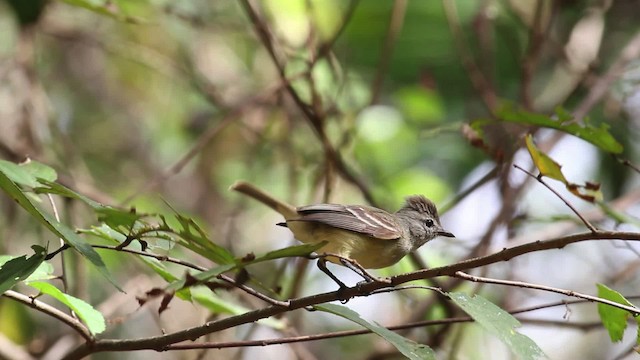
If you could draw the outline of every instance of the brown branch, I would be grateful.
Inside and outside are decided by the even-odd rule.
[[[390,278],[391,285],[380,282],[373,282],[339,290],[290,300],[288,307],[280,306],[270,306],[227,318],[208,322],[202,325],[169,334],[137,339],[109,339],[99,340],[91,344],[82,344],[67,355],[65,359],[80,359],[91,353],[109,351],[124,351],[148,349],[162,351],[169,345],[188,340],[195,340],[204,335],[250,323],[286,312],[328,302],[339,300],[345,301],[354,297],[367,296],[376,290],[417,280],[427,279],[439,276],[452,276],[459,271],[464,271],[508,260],[524,254],[563,247],[573,243],[592,240],[627,240],[640,241],[640,233],[627,232],[598,231],[576,234],[544,241],[537,241],[511,248],[506,248],[499,252],[487,256],[466,260],[455,264],[398,275]]]
[[[43,302],[26,295],[20,293],[12,290],[8,290],[1,295],[24,304],[45,314],[55,318],[66,324],[81,335],[89,346],[95,341],[94,337],[83,323],[77,319]]]
[[[542,178],[541,174],[537,176],[515,164],[513,166],[536,180],[548,189],[553,193],[569,207],[580,219],[584,223],[586,227],[594,233],[598,231],[587,219],[583,216],[560,194],[554,189],[547,184]]]

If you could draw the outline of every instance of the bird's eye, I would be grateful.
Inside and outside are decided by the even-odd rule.
[[[431,219],[427,219],[425,222],[426,226],[428,227],[432,227],[434,225],[434,221]]]

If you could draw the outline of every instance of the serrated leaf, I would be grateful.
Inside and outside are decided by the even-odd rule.
[[[448,294],[451,299],[480,325],[486,330],[498,338],[510,348],[513,353],[517,355],[519,359],[532,359],[546,358],[546,356],[536,343],[526,336],[519,333],[514,329],[521,326],[520,322],[510,314],[484,298],[478,295],[471,297],[463,293],[452,292]]]
[[[56,235],[64,240],[66,244],[77,250],[80,254],[91,262],[98,270],[103,275],[115,286],[122,291],[114,281],[98,253],[87,243],[72,230],[65,225],[59,222],[50,214],[42,210],[28,198],[12,180],[0,169],[0,187],[14,200],[24,209],[43,225]]]
[[[542,175],[558,180],[566,184],[568,183],[561,170],[561,166],[546,154],[542,152],[537,148],[533,142],[532,135],[529,133],[526,137],[526,145],[534,164]]]
[[[64,293],[53,285],[45,282],[30,282],[28,285],[40,291],[41,293],[46,294],[54,298],[64,304],[76,313],[81,320],[85,323],[92,334],[101,334],[106,328],[105,320],[102,314],[85,301]]]
[[[624,149],[622,145],[614,138],[608,130],[608,124],[603,123],[598,127],[591,125],[586,120],[584,126],[574,122],[569,122],[569,116],[567,112],[563,110],[556,110],[559,120],[552,119],[548,116],[541,114],[532,113],[516,108],[514,104],[506,103],[495,112],[500,120],[556,129],[571,134],[591,143],[606,152],[617,154],[621,153]]]
[[[37,270],[40,265],[44,260],[46,253],[45,249],[39,246],[31,246],[35,253],[27,259],[26,255],[7,259],[0,267],[0,294],[1,294],[10,289],[17,283],[26,279]]]
[[[414,360],[436,359],[434,350],[425,345],[419,344],[398,334],[379,325],[367,321],[354,311],[346,307],[334,304],[325,304],[321,305],[315,305],[313,309],[333,314],[354,322],[380,336],[398,349],[398,351],[408,358]]]
[[[598,303],[598,312],[604,326],[607,330],[612,341],[617,343],[623,339],[624,332],[627,326],[627,322],[631,315],[628,311],[605,304],[601,303]],[[598,297],[612,301],[624,305],[635,306],[619,293],[603,284],[596,284],[598,289]],[[639,325],[638,332],[638,336],[640,339],[640,316],[635,318]]]

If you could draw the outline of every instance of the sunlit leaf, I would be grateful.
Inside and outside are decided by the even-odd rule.
[[[547,155],[539,150],[533,142],[532,135],[528,134],[526,137],[526,145],[534,163],[538,169],[541,175],[549,177],[560,181],[564,183],[568,183],[561,170],[561,166]]]
[[[520,322],[510,314],[484,298],[478,295],[471,297],[463,293],[449,293],[449,297],[463,310],[485,329],[505,343],[519,359],[532,359],[546,358],[546,356],[536,343],[526,336],[519,333],[514,329],[521,326]]]
[[[598,312],[604,326],[607,330],[612,341],[617,343],[623,339],[624,332],[627,327],[627,322],[631,315],[628,311],[609,305],[601,303],[598,303]],[[619,293],[602,284],[596,284],[598,289],[598,297],[612,301],[624,305],[635,306]],[[636,321],[639,325],[638,332],[638,337],[640,337],[640,316],[636,316]]]
[[[64,293],[51,284],[44,282],[30,282],[28,285],[39,290],[41,293],[49,295],[67,306],[85,323],[92,334],[97,334],[101,333],[106,329],[105,320],[102,314],[85,301]]]
[[[561,166],[550,157],[538,149],[533,142],[532,135],[528,134],[525,139],[527,148],[534,163],[542,176],[546,176],[560,181],[565,184],[566,189],[575,195],[586,201],[593,203],[602,199],[603,197],[601,192],[599,183],[591,182],[587,182],[583,185],[576,184],[568,181],[561,170]]]
[[[10,289],[17,283],[26,279],[37,270],[44,260],[46,253],[45,249],[39,246],[32,246],[33,251],[36,253],[28,258],[25,255],[8,259],[4,259],[4,263],[0,267],[0,294],[1,294]]]
[[[315,305],[314,309],[330,313],[344,318],[354,322],[375,333],[383,338],[395,347],[405,356],[409,359],[415,360],[436,359],[434,351],[426,345],[419,344],[379,325],[366,321],[356,312],[346,307],[333,304],[324,304],[322,305]]]

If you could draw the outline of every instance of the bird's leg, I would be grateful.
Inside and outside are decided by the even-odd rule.
[[[340,262],[346,267],[353,271],[357,274],[364,278],[365,282],[378,282],[389,283],[390,280],[377,277],[369,272],[359,264],[356,260],[348,258],[343,257],[339,257]]]
[[[322,256],[318,256],[318,259],[317,264],[318,268],[328,276],[337,283],[340,288],[339,291],[343,291],[343,290],[347,289],[347,286],[341,281],[327,268],[326,263],[327,262],[326,257],[321,255]]]

